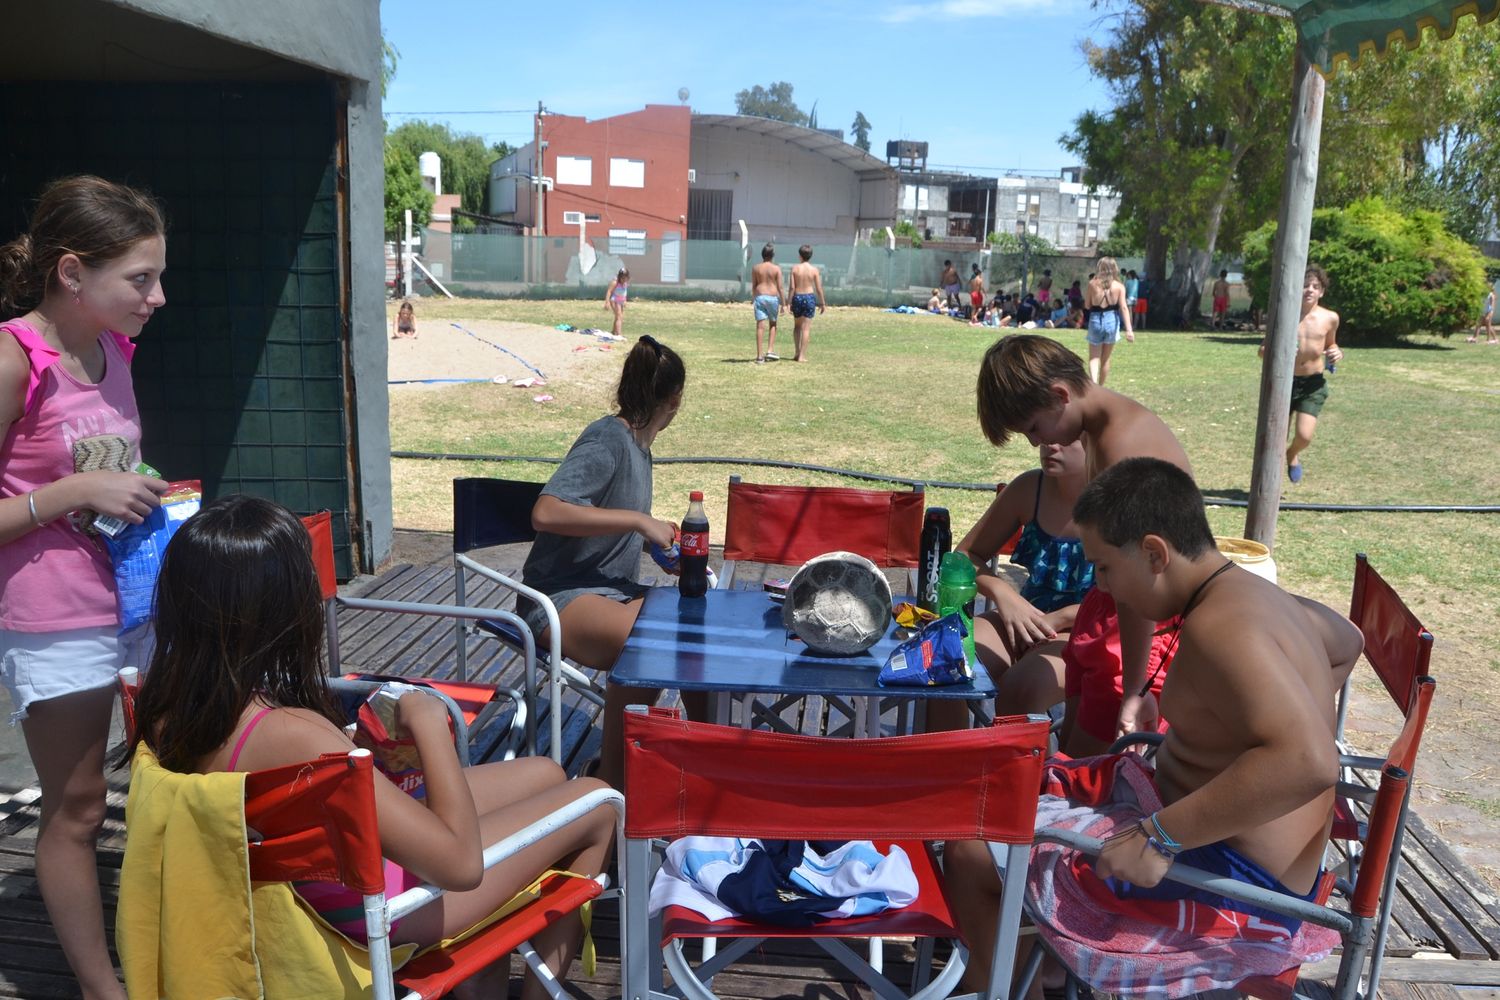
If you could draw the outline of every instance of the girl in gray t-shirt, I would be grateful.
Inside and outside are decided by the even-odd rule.
[[[671,546],[675,525],[652,517],[652,442],[671,423],[681,404],[686,373],[680,356],[650,336],[642,336],[626,358],[616,393],[617,414],[597,418],[582,432],[539,496],[531,517],[538,533],[522,571],[522,582],[549,595],[559,612],[564,656],[586,666],[605,670],[613,666],[634,624],[646,588],[637,578],[643,543]],[[599,776],[619,788],[622,780],[620,745],[623,711],[631,696],[618,687],[608,688]],[[547,619],[539,605],[522,599],[519,609],[542,646],[549,640]]]

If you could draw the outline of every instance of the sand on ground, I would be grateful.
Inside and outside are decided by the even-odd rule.
[[[544,373],[547,381],[566,381],[582,369],[602,364],[618,366],[630,341],[610,343],[590,334],[557,330],[551,327],[520,322],[476,319],[463,322],[465,333],[444,320],[422,320],[419,315],[417,338],[388,339],[388,379],[396,384],[393,389],[422,389],[433,385],[411,380],[436,379],[493,379],[500,376],[512,381],[534,375],[521,361],[498,348],[504,348]]]

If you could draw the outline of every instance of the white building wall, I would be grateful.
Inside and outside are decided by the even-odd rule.
[[[752,243],[774,239],[783,243],[818,242],[844,242],[852,239],[860,222],[861,179],[852,171],[823,156],[779,139],[721,126],[693,126],[689,158],[699,188],[733,191],[733,216],[746,222]]]

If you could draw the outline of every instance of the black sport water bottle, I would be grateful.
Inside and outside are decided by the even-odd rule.
[[[938,609],[938,588],[942,556],[950,550],[952,542],[949,514],[946,508],[932,507],[927,509],[920,538],[919,549],[918,604],[924,609],[936,613]]]
[[[681,525],[679,542],[680,558],[679,592],[682,597],[696,598],[705,596],[708,588],[709,525],[703,506],[703,492],[693,490],[690,494],[690,505]]]

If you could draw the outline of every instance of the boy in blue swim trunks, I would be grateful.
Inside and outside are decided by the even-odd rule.
[[[1160,459],[1131,457],[1096,476],[1081,496],[1072,514],[1101,589],[1156,621],[1177,620],[1160,708],[1170,726],[1155,758],[1154,787],[1161,804],[1142,819],[1116,826],[1089,876],[1107,880],[1126,914],[1138,909],[1142,897],[1195,901],[1246,914],[1245,905],[1162,881],[1174,858],[1256,884],[1304,895],[1315,889],[1332,814],[1339,763],[1334,739],[1336,694],[1363,647],[1362,634],[1347,619],[1317,602],[1294,596],[1226,560],[1214,543],[1198,489],[1185,471]],[[971,948],[970,969],[988,970],[1000,889],[982,845],[968,842],[945,847],[956,912]],[[1088,758],[1047,770],[1072,772],[1061,787],[1076,787],[1083,799],[1102,771],[1118,776],[1137,766],[1106,757]]]
[[[755,363],[780,360],[774,352],[774,340],[776,335],[779,310],[785,301],[780,267],[774,263],[774,246],[768,242],[762,249],[762,262],[752,269],[753,306],[756,323],[756,339],[757,343]],[[762,337],[769,324],[769,337],[762,352]]]
[[[800,262],[793,267],[791,274],[791,309],[794,320],[795,361],[800,362],[806,361],[806,351],[810,335],[810,325],[814,314],[825,312],[825,306],[821,274],[818,268],[810,263],[813,252],[811,245],[804,244],[799,249]]]

